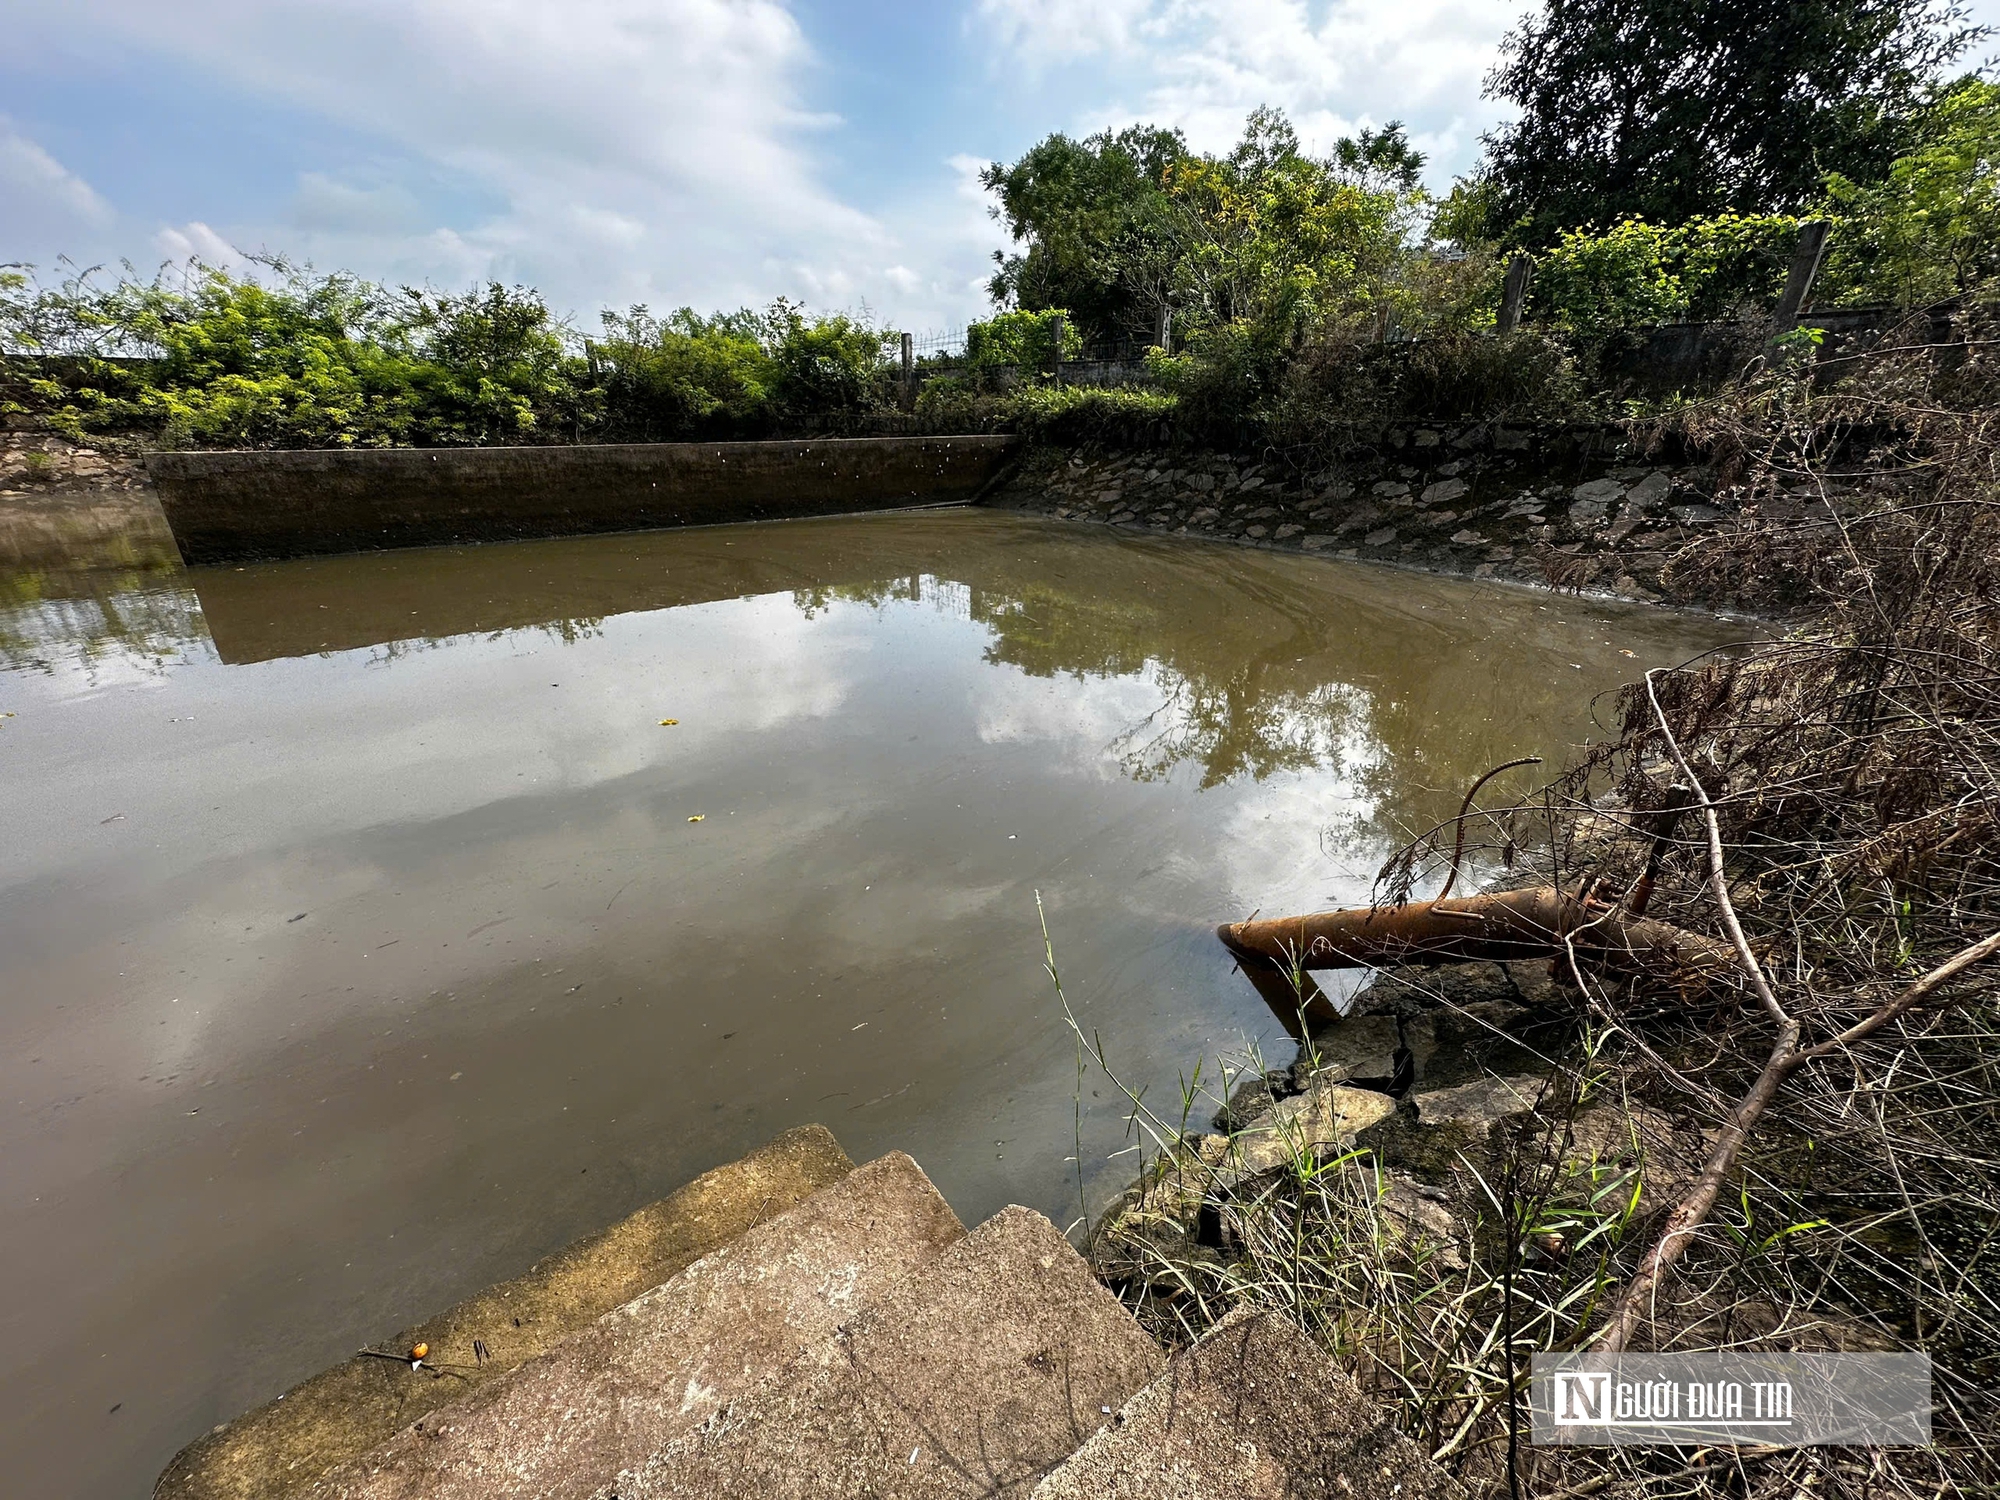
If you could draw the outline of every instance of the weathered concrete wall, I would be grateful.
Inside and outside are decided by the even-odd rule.
[[[148,454],[147,465],[183,556],[189,563],[235,561],[457,542],[500,540],[807,516],[963,501],[971,498],[998,472],[1013,439],[1003,436],[948,437],[430,450],[173,452]]]

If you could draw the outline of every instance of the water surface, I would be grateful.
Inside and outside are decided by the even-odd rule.
[[[1130,1080],[1165,1098],[1195,1058],[1260,1042],[1288,1057],[1282,1031],[1212,940],[1216,921],[1357,900],[1402,833],[1446,817],[1481,770],[1524,753],[1558,757],[1593,734],[1592,694],[1732,633],[1683,617],[1329,562],[970,511],[436,550],[187,572],[167,558],[0,574],[0,984],[0,1471],[18,1494],[139,1495],[180,1443],[308,1374],[798,1122],[825,1121],[857,1159],[897,1147],[915,1153],[968,1223],[1012,1200],[1073,1219],[1076,1049],[1042,968],[1041,891],[1071,1000]],[[1111,1089],[1084,1084],[1086,1180],[1104,1192],[1131,1166]]]

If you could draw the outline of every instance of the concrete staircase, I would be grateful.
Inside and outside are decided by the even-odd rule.
[[[371,1390],[362,1422],[340,1404],[345,1387],[322,1376],[288,1393],[290,1430],[271,1427],[278,1402],[190,1446],[161,1479],[161,1500],[253,1495],[340,1500],[519,1497],[553,1500],[850,1500],[854,1497],[1016,1497],[1020,1500],[1306,1498],[1415,1500],[1456,1490],[1287,1319],[1242,1311],[1169,1363],[1051,1223],[1026,1209],[1009,1207],[967,1233],[914,1161],[898,1152],[849,1171],[824,1131],[773,1142],[787,1192],[776,1213],[760,1214],[641,1294],[573,1326],[500,1374],[462,1384],[422,1368],[371,1359],[415,1394],[416,1419],[382,1433],[383,1396]],[[479,1298],[433,1323],[459,1328]],[[767,1159],[744,1182],[774,1177]]]

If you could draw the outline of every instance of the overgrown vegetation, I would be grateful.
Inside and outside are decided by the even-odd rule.
[[[1244,1299],[1289,1311],[1404,1412],[1404,1426],[1479,1493],[1690,1495],[1983,1493],[2000,1480],[1992,1440],[2000,1364],[2000,1070],[2000,418],[1999,316],[1976,298],[1945,347],[1900,337],[1834,366],[1783,359],[1634,430],[1638,438],[1683,442],[1744,496],[1743,520],[1680,560],[1734,590],[1777,591],[1810,611],[1810,626],[1779,644],[1654,673],[1625,692],[1622,730],[1528,800],[1434,830],[1385,868],[1381,900],[1403,901],[1468,838],[1513,880],[1555,884],[1601,912],[1637,909],[1727,944],[1737,957],[1727,977],[1599,971],[1578,937],[1525,1013],[1501,1018],[1513,1065],[1541,1075],[1530,1110],[1474,1136],[1407,1121],[1332,1155],[1281,1133],[1283,1162],[1246,1181],[1188,1122],[1132,1107],[1160,1153],[1097,1255],[1156,1331],[1185,1340]],[[1923,1349],[1936,1361],[1936,1448],[1925,1450],[1535,1450],[1519,1439],[1528,1355],[1536,1349],[1617,1348]],[[1492,1005],[1459,1005],[1450,980],[1414,978],[1377,1006],[1472,1033],[1497,1026]],[[1216,1218],[1211,1249],[1172,1229],[1203,1201]],[[1241,1097],[1233,1074],[1213,1093]]]
[[[380,287],[343,273],[321,274],[273,260],[253,279],[198,265],[167,268],[151,280],[78,272],[45,287],[20,268],[0,272],[0,345],[11,358],[0,394],[0,413],[34,416],[73,438],[104,430],[145,432],[170,445],[330,447],[752,437],[893,407],[899,394],[883,331],[849,315],[814,316],[782,298],[766,311],[702,316],[686,308],[659,318],[644,307],[604,315],[601,337],[586,340],[558,319],[533,290],[492,284],[462,294]]]

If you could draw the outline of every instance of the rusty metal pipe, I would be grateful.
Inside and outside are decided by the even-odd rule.
[[[1234,954],[1289,966],[1296,957],[1306,970],[1559,957],[1571,944],[1588,966],[1615,972],[1658,975],[1703,974],[1733,968],[1736,958],[1728,945],[1658,920],[1634,916],[1547,887],[1229,924],[1217,928],[1219,938]]]

